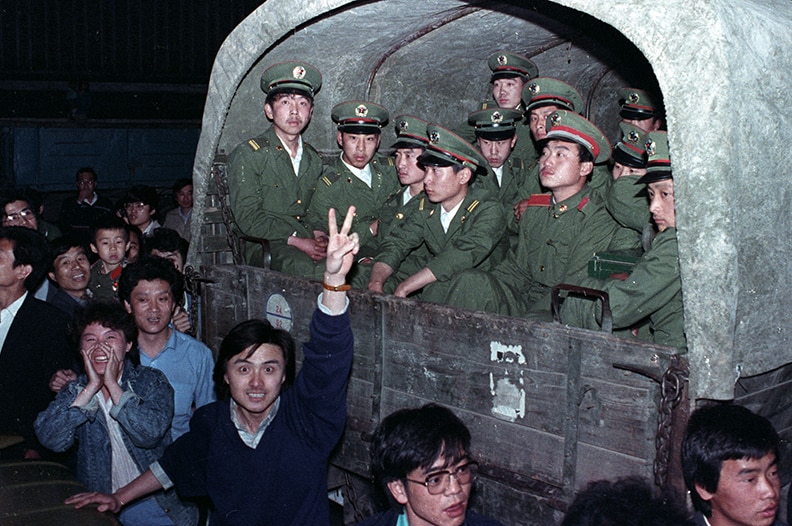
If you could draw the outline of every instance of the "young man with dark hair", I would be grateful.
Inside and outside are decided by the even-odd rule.
[[[381,485],[391,504],[391,509],[362,521],[358,526],[494,526],[501,525],[497,521],[483,517],[467,508],[478,465],[472,458],[470,448],[471,434],[462,421],[448,409],[435,404],[428,404],[420,408],[399,410],[386,417],[376,429],[371,446],[371,469],[374,477]]]
[[[322,161],[316,150],[302,139],[302,133],[309,124],[313,113],[315,96],[322,86],[322,76],[318,69],[302,61],[290,61],[271,65],[261,74],[261,89],[267,95],[263,112],[272,125],[264,134],[238,145],[229,156],[227,167],[229,195],[237,226],[247,235],[268,239],[270,243],[272,269],[293,273],[290,260],[305,254],[312,262],[325,258],[326,248],[325,232],[313,232],[305,223],[306,214],[322,170]],[[248,264],[260,264],[261,256],[260,247],[248,249],[246,255]]]
[[[95,303],[76,314],[75,331],[85,372],[61,389],[56,399],[38,415],[35,425],[37,436],[46,447],[59,452],[65,451],[77,443],[77,478],[92,491],[110,492],[135,478],[160,456],[171,441],[169,430],[174,404],[173,389],[162,372],[140,366],[136,342],[137,331],[134,322],[117,303]],[[174,491],[161,492],[150,498],[139,500],[128,507],[119,517],[121,523],[126,525],[169,524],[197,524],[197,510],[183,505]]]
[[[193,184],[191,179],[185,178],[180,178],[173,184],[173,198],[177,207],[167,213],[164,220],[163,227],[174,230],[183,238],[188,242],[191,240],[191,232],[190,228],[193,205]]]
[[[141,364],[163,371],[175,390],[175,405],[171,434],[175,440],[188,430],[193,410],[214,401],[214,391],[212,381],[213,356],[209,348],[197,340],[171,327],[172,316],[178,307],[176,299],[183,297],[183,278],[170,261],[157,257],[144,257],[124,268],[119,281],[119,298],[125,308],[133,317],[139,331],[138,342]]]
[[[245,322],[233,329],[222,345],[215,376],[228,386],[222,390],[224,399],[197,410],[191,422],[190,430],[165,451],[163,456],[138,478],[110,495],[83,493],[67,499],[66,503],[82,507],[99,503],[98,510],[115,512],[140,497],[163,488],[175,486],[181,496],[210,497],[214,508],[211,525],[325,525],[330,523],[327,489],[328,460],[345,428],[347,391],[354,347],[349,315],[345,279],[358,250],[357,235],[350,232],[354,212],[353,208],[348,211],[341,229],[337,230],[334,210],[329,213],[328,231],[329,237],[323,288],[310,326],[311,340],[303,348],[303,365],[291,388],[283,390],[293,349],[288,335],[263,321]]]
[[[91,271],[89,259],[81,239],[75,232],[64,236],[50,243],[50,269],[48,273],[48,278],[58,286],[50,287],[47,302],[59,308],[71,318],[77,307],[84,306],[91,297],[88,288],[91,277]]]
[[[0,459],[40,458],[42,451],[33,431],[33,422],[39,412],[45,409],[51,400],[52,394],[48,388],[49,380],[55,372],[72,366],[71,346],[67,338],[67,316],[56,308],[34,298],[32,293],[44,278],[47,268],[47,256],[46,241],[40,233],[29,228],[14,226],[0,228],[0,401],[0,434],[17,435],[22,439],[20,444],[0,451]]]
[[[149,255],[166,259],[172,262],[177,271],[183,275],[189,247],[189,243],[174,230],[167,228],[158,228],[151,237],[146,240],[144,249]],[[172,319],[173,326],[180,332],[189,332],[192,328],[189,312],[191,297],[186,291],[182,296],[176,298],[177,306]]]
[[[154,231],[162,225],[156,220],[156,215],[159,198],[155,189],[144,185],[136,185],[129,189],[122,199],[122,203],[126,221],[140,229],[144,237],[152,235]]]
[[[781,485],[778,471],[779,437],[769,420],[741,406],[728,404],[705,407],[696,410],[690,417],[681,450],[683,475],[696,512],[695,518],[697,526],[786,526],[777,519],[781,494]]]

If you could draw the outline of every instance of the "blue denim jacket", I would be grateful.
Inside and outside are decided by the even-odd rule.
[[[77,477],[91,490],[112,494],[111,465],[112,459],[108,430],[104,415],[95,396],[84,408],[70,407],[74,400],[87,383],[87,377],[83,375],[64,387],[47,409],[39,414],[34,425],[36,434],[42,445],[56,452],[65,451],[77,441],[78,445]],[[174,409],[173,390],[164,374],[148,367],[136,366],[126,359],[120,384],[124,392],[118,404],[111,409],[110,413],[120,424],[123,441],[141,473],[160,457],[171,440],[169,431]],[[180,502],[174,490],[155,493],[156,500],[176,525],[192,525],[197,523],[197,508]]]

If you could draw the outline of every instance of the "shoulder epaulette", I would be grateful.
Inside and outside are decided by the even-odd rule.
[[[589,201],[589,199],[588,197],[584,197],[580,202],[577,207],[578,211],[582,211]]]
[[[528,199],[528,206],[550,206],[552,203],[552,194],[532,194]]]
[[[251,139],[247,142],[254,151],[258,151],[261,147],[255,139]]]
[[[419,211],[423,211],[425,208],[425,197],[421,197],[419,203],[418,207]]]
[[[393,157],[388,156],[388,157],[384,158],[386,159],[389,166],[395,166],[394,160]]]
[[[340,178],[340,173],[336,172],[335,173],[327,175],[323,175],[321,178],[322,182],[323,182],[328,186],[330,186]]]
[[[480,201],[476,199],[466,208],[467,212],[470,213],[480,204]]]

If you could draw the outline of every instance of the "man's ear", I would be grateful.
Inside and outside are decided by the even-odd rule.
[[[265,103],[264,108],[264,113],[268,120],[273,120],[274,116],[272,108],[270,104],[269,103]]]
[[[13,269],[16,276],[20,281],[24,281],[28,277],[32,271],[32,266],[27,264],[23,265],[19,265]]]
[[[469,183],[469,182],[472,177],[473,173],[472,169],[468,167],[465,167],[457,173],[458,183],[461,185]]]
[[[702,486],[698,484],[695,484],[695,490],[698,494],[701,499],[705,501],[709,501],[712,500],[716,493],[711,493]]]
[[[90,243],[90,248],[92,252],[93,253],[98,254],[98,251],[96,246],[94,243]]]
[[[594,166],[593,162],[583,162],[581,163],[580,164],[580,177],[586,177],[593,172]]]
[[[395,480],[387,483],[388,489],[393,497],[399,504],[404,505],[408,502],[406,491],[404,484],[401,480]]]
[[[132,312],[131,306],[129,302],[127,300],[123,300],[123,305],[127,313],[131,314]]]
[[[337,143],[339,147],[343,148],[343,140],[342,133],[341,131],[337,131]]]

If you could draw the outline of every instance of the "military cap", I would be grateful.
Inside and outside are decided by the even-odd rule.
[[[538,74],[538,68],[534,63],[525,57],[520,55],[508,52],[498,52],[491,55],[488,59],[488,65],[492,72],[492,76],[491,81],[501,78],[516,77],[520,77],[526,80],[536,77]]]
[[[474,127],[476,136],[486,139],[498,141],[513,138],[516,133],[516,126],[523,118],[523,112],[518,110],[494,107],[490,107],[470,113],[468,119],[468,124]]]
[[[649,184],[655,182],[669,179],[673,179],[669,151],[667,136],[667,132],[663,131],[654,131],[646,134],[645,146],[648,157],[647,168],[647,173],[638,180],[635,184]]]
[[[614,147],[612,153],[612,157],[614,161],[626,166],[634,168],[645,168],[647,163],[645,145],[645,138],[643,130],[630,124],[623,122],[619,124],[622,132],[622,138]]]
[[[618,90],[619,102],[621,109],[619,114],[622,118],[636,120],[643,120],[655,117],[659,117],[659,106],[652,95],[643,90],[632,88],[623,88]]]
[[[608,160],[611,152],[610,144],[604,134],[592,123],[584,117],[574,112],[563,110],[558,110],[548,116],[546,123],[547,135],[545,140],[565,140],[574,142],[582,145],[592,153],[595,163],[600,163]]]
[[[268,97],[279,92],[288,92],[304,94],[312,99],[320,90],[322,83],[322,76],[317,68],[305,62],[291,61],[274,64],[269,67],[261,74],[261,88]]]
[[[475,147],[458,135],[437,124],[429,123],[427,127],[428,147],[419,159],[421,163],[432,166],[448,166],[457,165],[469,168],[475,173],[479,168],[487,165],[484,159]]]
[[[555,105],[560,108],[581,113],[583,110],[584,103],[581,95],[574,87],[567,83],[557,79],[546,77],[538,77],[531,80],[524,85],[522,93],[522,98],[526,108],[526,112],[539,107],[550,105]]]
[[[409,115],[401,115],[394,118],[394,127],[396,132],[397,138],[396,142],[392,145],[392,149],[407,148],[426,148],[428,141],[426,129],[427,122],[419,118]]]
[[[337,125],[339,131],[356,134],[379,134],[382,127],[386,125],[389,119],[389,111],[383,106],[371,102],[363,101],[353,100],[340,103],[333,107],[331,111],[331,118]]]

